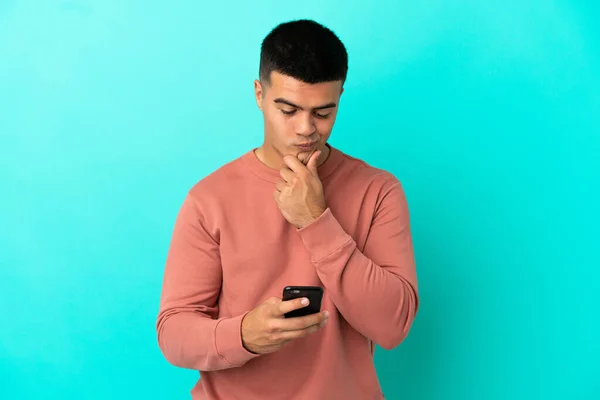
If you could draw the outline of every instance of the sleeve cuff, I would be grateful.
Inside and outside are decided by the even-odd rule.
[[[309,253],[313,262],[317,262],[339,249],[352,240],[352,237],[343,229],[328,207],[319,217],[310,224],[298,230],[305,247]]]
[[[243,347],[241,335],[241,323],[243,318],[247,313],[234,317],[220,320],[215,329],[215,344],[217,353],[226,361],[233,366],[241,366],[251,359],[258,357],[260,354],[252,353]]]

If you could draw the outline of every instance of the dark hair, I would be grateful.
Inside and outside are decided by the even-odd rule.
[[[307,83],[319,83],[340,80],[345,83],[348,69],[348,57],[346,48],[334,32],[322,25],[312,20],[303,19],[283,23],[274,28],[264,39],[261,48],[259,78],[269,84],[272,70]]]

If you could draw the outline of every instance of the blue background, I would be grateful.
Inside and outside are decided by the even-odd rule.
[[[268,2],[49,1],[0,0],[0,272],[0,399],[186,399],[198,373],[173,367],[163,359],[156,343],[155,324],[164,263],[174,219],[187,190],[203,176],[262,142],[262,118],[253,98],[253,80],[257,77],[260,42],[274,25],[293,18],[313,18],[332,28],[346,44],[350,57],[350,70],[331,144],[395,175],[403,182],[410,203],[422,305],[410,336],[397,350],[376,352],[376,362],[384,391],[389,399],[600,399],[599,283],[600,241],[600,11],[593,1],[377,1],[372,3],[340,1]]]

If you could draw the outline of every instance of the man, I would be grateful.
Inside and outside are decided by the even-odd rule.
[[[261,43],[260,80],[255,81],[256,102],[264,117],[264,143],[199,181],[188,193],[176,221],[165,269],[163,290],[157,324],[159,347],[172,365],[200,371],[201,378],[191,392],[193,399],[383,399],[373,361],[374,344],[392,350],[407,336],[418,308],[417,284],[407,204],[400,182],[390,173],[375,168],[332,147],[327,141],[333,128],[348,68],[346,48],[332,31],[313,21],[301,20],[280,24]],[[307,306],[301,299],[282,301],[282,289],[289,285],[320,286],[324,288],[321,313],[285,319],[284,313]]]

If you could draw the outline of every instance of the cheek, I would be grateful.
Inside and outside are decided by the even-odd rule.
[[[294,124],[292,118],[286,118],[283,116],[277,114],[282,114],[278,111],[275,111],[265,116],[265,121],[269,128],[268,130],[273,137],[282,138],[290,136],[294,137]]]
[[[273,111],[268,111],[270,112],[264,114],[265,119],[265,123],[270,127],[272,128],[276,128],[280,126],[281,122],[279,116]]]
[[[318,131],[320,135],[324,137],[328,137],[332,130],[334,120],[328,120],[330,119],[326,120],[320,120],[316,122],[317,131]]]
[[[284,116],[278,116],[274,120],[275,125],[279,135],[282,136],[286,136],[293,135],[294,129],[294,123],[293,118],[287,118]]]

